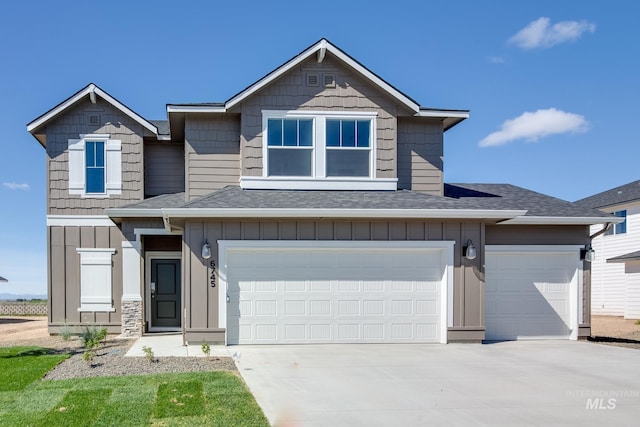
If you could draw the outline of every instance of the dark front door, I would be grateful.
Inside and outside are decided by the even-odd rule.
[[[151,259],[151,328],[180,328],[181,287],[180,285],[181,279],[181,259]]]

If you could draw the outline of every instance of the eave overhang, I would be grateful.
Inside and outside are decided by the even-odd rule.
[[[616,217],[565,217],[543,216],[519,216],[517,217],[498,222],[499,225],[591,225],[611,223],[619,223],[624,221],[624,218]]]
[[[328,51],[349,67],[353,69],[374,85],[378,87],[402,105],[414,112],[415,117],[428,117],[441,119],[445,131],[456,125],[469,117],[469,110],[456,110],[434,109],[422,107],[412,99],[381,78],[343,51],[325,39],[322,39],[251,85],[223,103],[207,105],[195,104],[167,104],[167,115],[179,113],[225,113],[254,94],[259,91],[315,54],[324,57]]]
[[[107,215],[112,218],[154,217],[169,218],[356,218],[360,219],[375,218],[437,219],[488,219],[492,220],[510,218],[526,214],[526,210],[486,210],[464,209],[294,209],[272,208],[185,208],[146,209],[111,208],[106,210]]]
[[[44,147],[46,147],[45,135],[38,132],[44,125],[84,98],[88,96],[92,103],[96,103],[96,95],[135,121],[158,138],[158,131],[157,127],[114,98],[106,92],[91,82],[90,84],[31,122],[27,124],[27,131],[33,135],[41,144]]]

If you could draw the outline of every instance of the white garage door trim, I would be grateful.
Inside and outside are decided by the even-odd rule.
[[[338,251],[342,250],[346,251],[356,249],[378,250],[382,252],[392,249],[416,250],[433,249],[438,249],[442,251],[442,257],[445,271],[442,281],[440,293],[440,343],[447,343],[447,333],[448,327],[453,325],[453,287],[454,241],[341,241],[275,240],[271,241],[257,240],[218,240],[219,270],[219,296],[218,319],[220,328],[227,329],[227,311],[228,291],[227,274],[229,253],[233,251],[249,251],[257,249],[281,250],[300,249],[308,248]],[[225,343],[228,336],[225,332]]]
[[[583,263],[580,259],[580,249],[584,249],[584,245],[485,245],[486,256],[502,253],[511,254],[519,253],[524,254],[533,254],[538,253],[551,254],[556,253],[566,255],[571,254],[575,255],[576,269],[570,283],[569,300],[569,322],[570,334],[569,339],[574,340],[578,340],[578,327],[583,315],[583,304],[580,303],[582,299],[583,291]]]

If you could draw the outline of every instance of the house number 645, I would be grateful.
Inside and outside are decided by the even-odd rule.
[[[214,260],[211,260],[210,263],[211,270],[210,279],[210,285],[211,287],[215,287],[216,285],[216,264]]]

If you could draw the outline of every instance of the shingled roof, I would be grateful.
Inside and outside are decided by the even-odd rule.
[[[295,190],[244,190],[237,186],[229,186],[187,202],[184,193],[179,193],[159,196],[122,207],[108,209],[107,213],[113,218],[142,216],[171,217],[222,217],[226,215],[240,217],[256,216],[283,217],[303,216],[308,217],[383,217],[444,218],[490,218],[499,222],[529,224],[593,224],[619,220],[609,214],[508,184],[445,184],[443,197],[405,190],[391,191],[317,191]]]
[[[600,208],[620,204],[637,200],[640,200],[640,179],[623,185],[582,199],[575,202],[577,204],[592,208]]]

